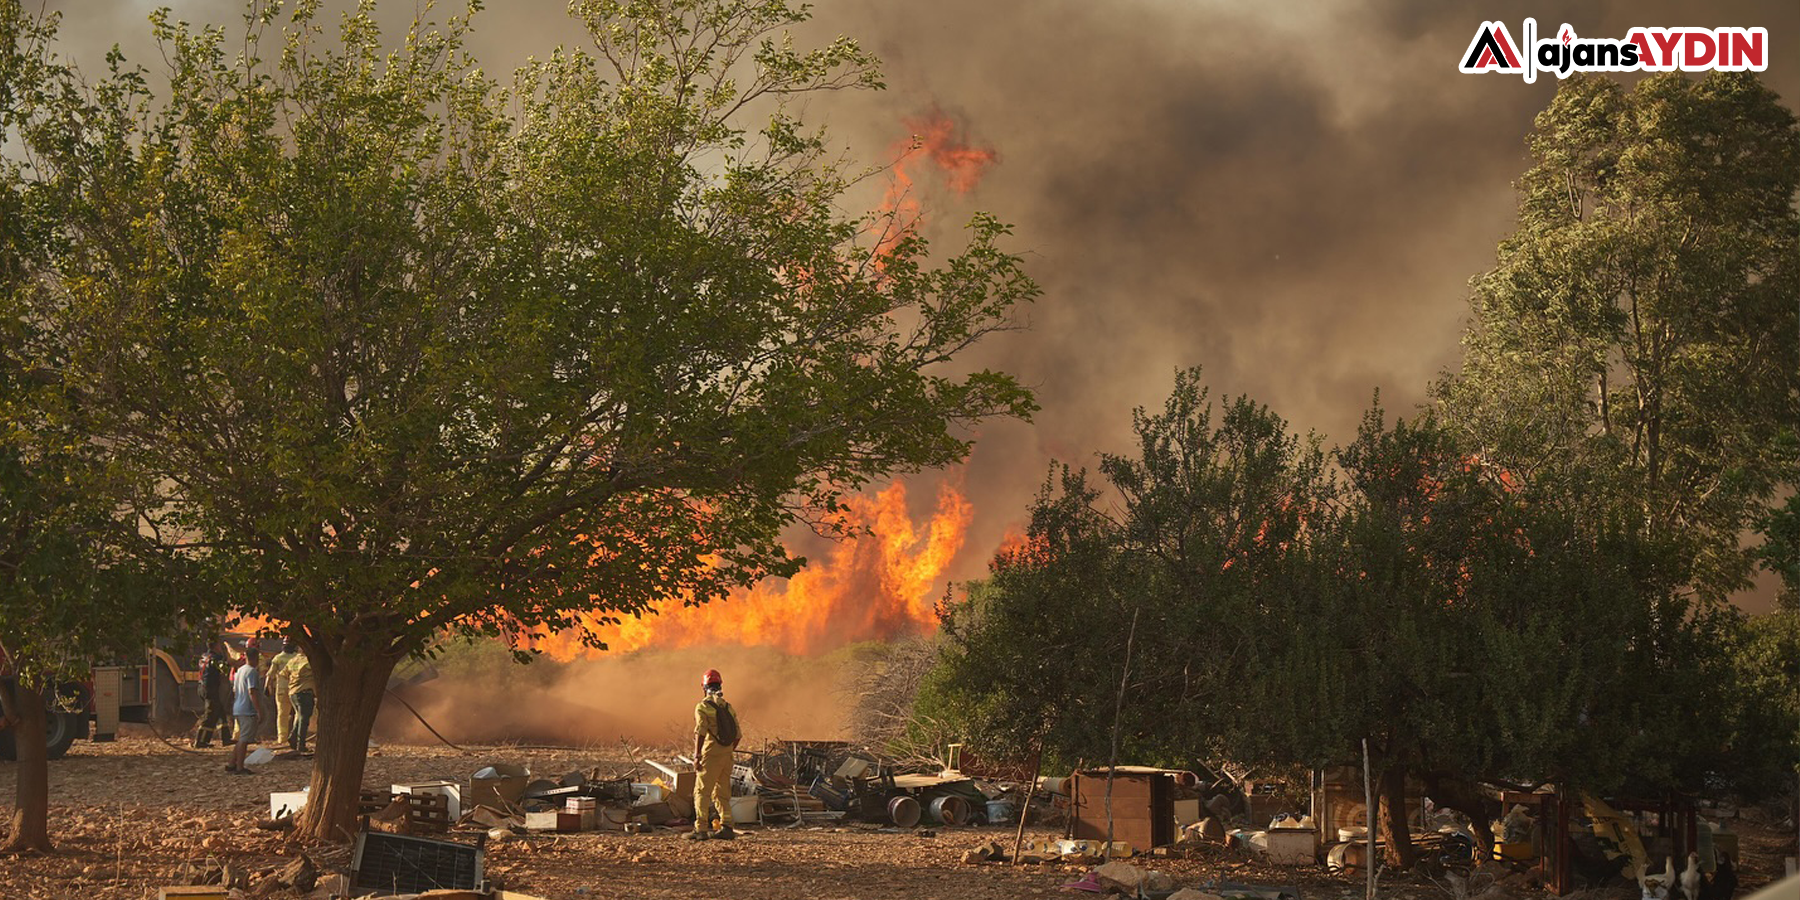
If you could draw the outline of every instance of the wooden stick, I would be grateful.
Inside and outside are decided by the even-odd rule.
[[[1035,792],[1036,783],[1041,774],[1041,761],[1042,741],[1040,738],[1034,753],[1034,773],[1028,785],[1028,791],[1024,802],[1019,811],[1019,821],[1015,841],[1015,848],[1011,863],[1018,866],[1022,845],[1023,834],[1030,804]]]
[[[1376,883],[1375,864],[1375,852],[1376,810],[1371,778],[1368,740],[1366,736],[1362,741],[1366,809],[1365,814],[1366,832],[1365,836],[1366,895],[1366,900],[1375,900]]]

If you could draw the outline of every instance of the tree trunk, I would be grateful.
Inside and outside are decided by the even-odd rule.
[[[325,667],[314,660],[317,699],[315,758],[308,799],[301,822],[301,832],[321,841],[352,841],[356,831],[358,797],[365,769],[368,742],[389,678],[399,658],[382,655],[362,656],[347,655],[332,659]]]
[[[46,711],[43,695],[22,683],[0,683],[0,703],[4,704],[6,717],[16,720],[14,735],[15,756],[17,765],[15,810],[12,819],[10,840],[0,852],[12,853],[31,852],[49,853],[53,850],[48,834],[48,801],[49,797]]]
[[[1492,815],[1487,798],[1472,784],[1461,779],[1447,776],[1428,776],[1426,780],[1427,794],[1440,806],[1456,811],[1468,817],[1477,842],[1475,852],[1477,865],[1483,865],[1494,859],[1494,836],[1489,823]]]
[[[1411,842],[1405,791],[1406,766],[1399,764],[1390,764],[1381,771],[1378,787],[1380,814],[1379,818],[1380,836],[1385,845],[1385,857],[1388,867],[1402,871],[1410,869],[1416,861],[1417,853]]]

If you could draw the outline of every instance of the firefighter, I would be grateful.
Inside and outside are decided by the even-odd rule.
[[[730,806],[733,752],[742,735],[734,710],[722,696],[722,675],[716,670],[708,669],[703,676],[704,697],[695,708],[695,755],[697,776],[694,803],[696,813],[694,831],[688,836],[690,840],[735,839]],[[715,810],[721,827],[716,831],[710,831]]]
[[[308,655],[297,649],[287,665],[289,697],[295,712],[295,723],[289,735],[289,746],[295,751],[303,754],[307,752],[306,740],[315,706],[315,682]]]
[[[259,660],[257,667],[262,707],[265,711],[273,711],[277,709],[273,695],[273,660],[279,653],[271,646],[275,643],[272,635],[263,635],[253,640],[254,644],[259,653]],[[277,717],[269,712],[260,715],[258,722],[258,732],[255,736],[258,742],[265,742],[273,737],[278,731]]]
[[[298,651],[293,638],[288,638],[283,643],[281,652],[272,657],[267,677],[272,692],[276,716],[276,731],[275,740],[277,744],[292,747],[290,737],[295,711],[291,695],[289,665]]]
[[[201,659],[201,684],[204,703],[203,719],[193,741],[195,747],[209,747],[216,733],[224,745],[232,742],[232,734],[229,713],[231,701],[228,671],[228,657],[223,642],[215,640]]]

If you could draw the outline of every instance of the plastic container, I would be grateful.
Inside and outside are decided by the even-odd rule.
[[[960,825],[968,820],[970,809],[969,802],[960,797],[946,794],[932,800],[929,808],[933,821],[939,824],[952,827]]]
[[[730,801],[731,814],[734,824],[754,824],[760,822],[760,798],[754,795],[733,796]]]
[[[991,800],[986,803],[985,811],[987,823],[991,825],[1011,824],[1014,816],[1014,805],[1008,800]]]

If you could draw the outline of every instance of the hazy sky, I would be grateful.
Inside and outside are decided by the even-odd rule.
[[[1177,367],[1202,364],[1216,395],[1249,393],[1302,428],[1344,440],[1377,387],[1390,410],[1404,411],[1420,400],[1428,381],[1456,361],[1470,277],[1489,265],[1515,214],[1511,183],[1528,165],[1523,139],[1556,80],[1458,74],[1457,61],[1483,19],[1503,19],[1514,32],[1529,14],[1546,34],[1566,21],[1581,35],[1621,37],[1633,26],[1767,27],[1772,64],[1762,78],[1792,106],[1800,93],[1800,2],[1471,3],[1418,0],[1329,4],[1278,4],[1200,0],[980,0],[822,0],[804,37],[855,36],[884,59],[888,91],[820,98],[808,110],[860,159],[881,163],[908,133],[903,121],[937,107],[958,122],[970,143],[995,149],[999,160],[966,198],[929,179],[918,182],[932,236],[948,249],[970,211],[983,208],[1016,225],[1016,241],[1046,293],[1027,314],[1028,328],[980,347],[973,361],[1014,371],[1038,390],[1043,408],[1035,423],[988,425],[964,476],[977,516],[957,575],[974,575],[1008,526],[1018,523],[1051,458],[1088,463],[1095,451],[1125,449],[1132,406],[1161,403]],[[491,72],[505,71],[529,55],[583,39],[557,0],[491,0],[477,23],[476,52]],[[65,0],[65,37],[83,59],[118,41],[135,58],[151,60],[144,17],[155,4],[131,0]],[[243,7],[233,0],[170,2],[178,18],[228,23]],[[413,1],[384,3],[384,16],[410,17]]]

